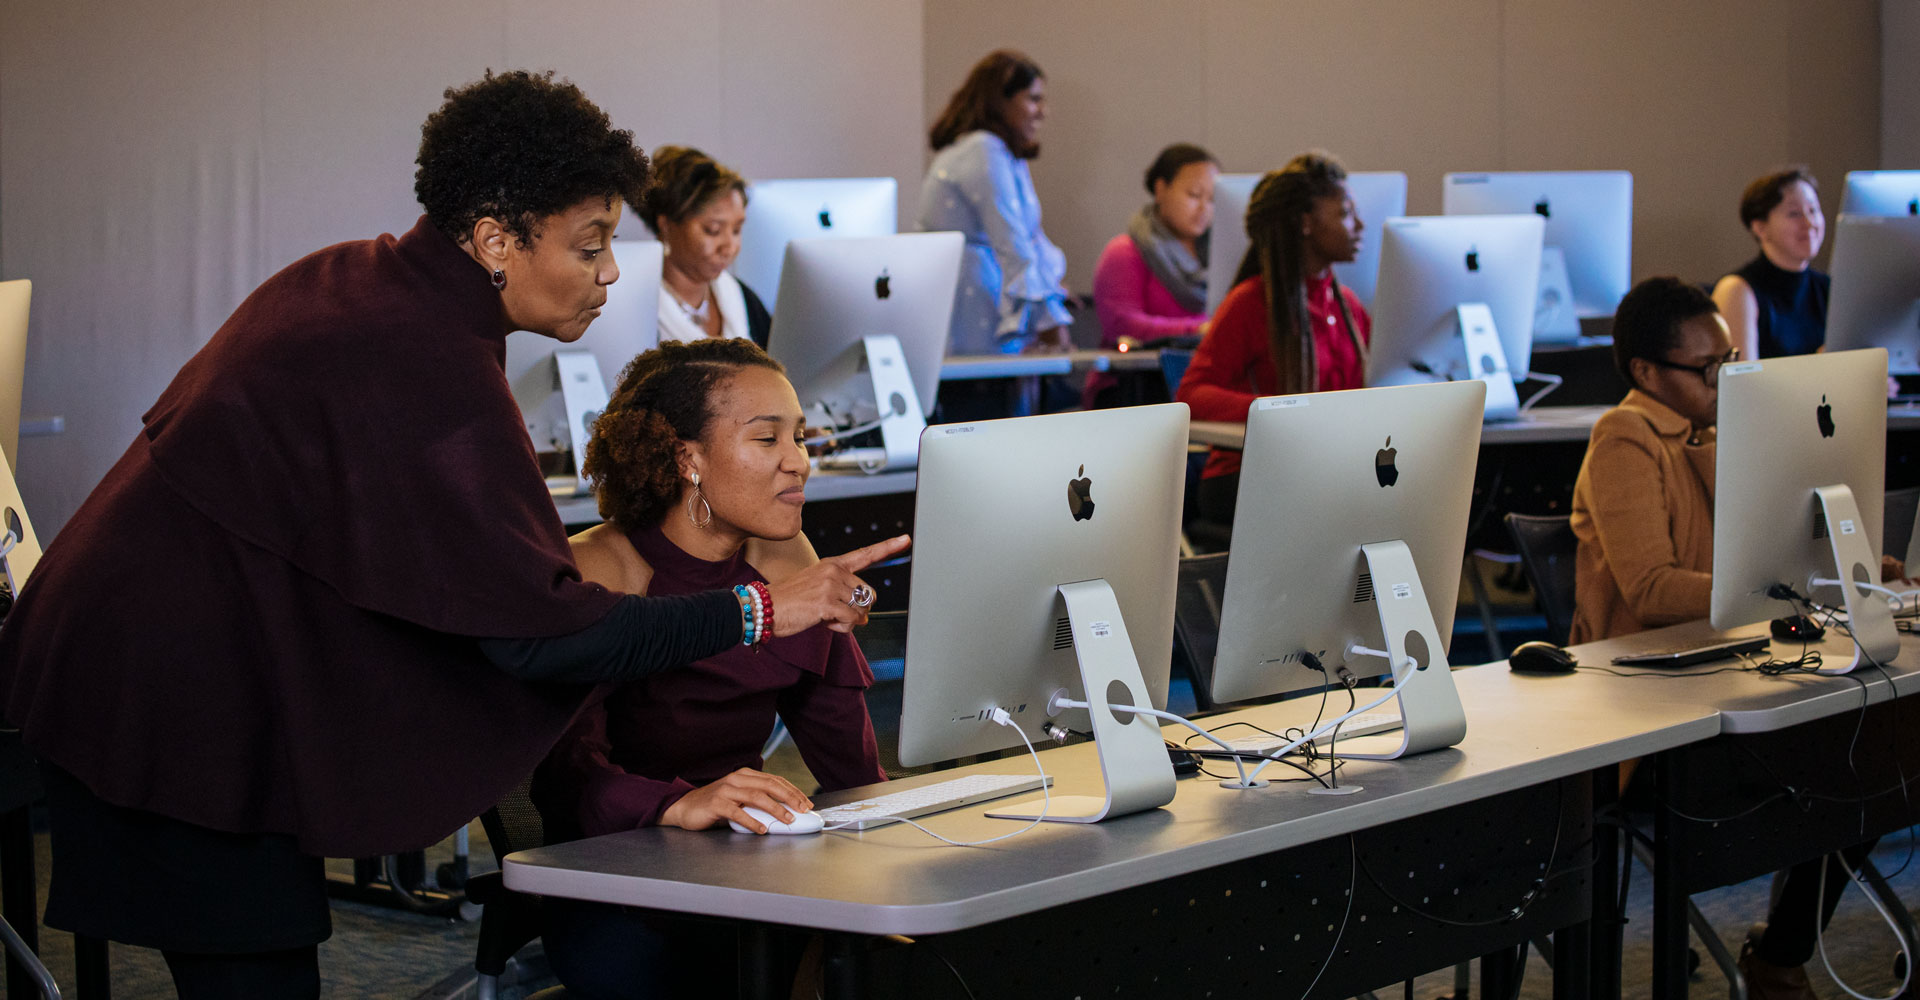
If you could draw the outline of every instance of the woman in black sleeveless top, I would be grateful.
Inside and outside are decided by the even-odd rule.
[[[1810,267],[1823,242],[1825,222],[1818,200],[1816,179],[1802,169],[1790,169],[1754,180],[1743,194],[1740,206],[1741,220],[1760,246],[1757,257],[1718,281],[1712,295],[1729,325],[1735,344],[1747,358],[1808,354],[1823,348],[1830,277]]]

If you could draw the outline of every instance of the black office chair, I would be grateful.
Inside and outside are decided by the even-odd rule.
[[[543,932],[542,900],[538,897],[506,889],[502,873],[498,870],[470,877],[466,889],[467,900],[483,905],[475,963],[477,975],[476,1000],[497,1000],[500,979],[513,955]],[[544,844],[544,824],[530,797],[531,774],[516,784],[498,803],[481,817],[498,866],[512,853]],[[557,988],[535,994],[542,1000],[559,1000],[565,996],[564,990]]]
[[[1920,509],[1920,487],[1887,491],[1883,509],[1883,554],[1890,555],[1898,559],[1904,559],[1908,550],[1916,520],[1916,514]],[[1920,572],[1920,568],[1909,567],[1909,573]]]
[[[1577,552],[1577,539],[1570,527],[1570,516],[1537,516],[1509,513],[1504,520],[1547,623],[1550,641],[1557,645],[1564,645],[1568,642],[1575,609],[1575,559]]]
[[[1213,666],[1217,649],[1229,553],[1222,551],[1180,559],[1178,568],[1174,624],[1173,664],[1190,678],[1197,707],[1203,713],[1216,707],[1211,694]]]

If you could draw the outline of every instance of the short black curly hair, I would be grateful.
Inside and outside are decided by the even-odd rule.
[[[601,518],[628,530],[654,526],[673,508],[681,493],[678,459],[680,443],[701,440],[713,416],[712,399],[715,391],[742,368],[759,367],[784,374],[785,368],[748,339],[705,339],[689,342],[667,342],[636,357],[623,371],[618,388],[592,428],[582,471],[593,483]]]
[[[637,208],[648,182],[648,161],[627,130],[612,129],[608,116],[572,83],[546,72],[488,70],[483,80],[444,91],[445,103],[423,123],[414,188],[431,224],[457,242],[466,242],[479,218],[493,217],[524,247],[538,236],[538,221],[594,197],[619,198]]]
[[[1617,306],[1612,327],[1614,363],[1623,380],[1630,386],[1635,386],[1629,363],[1635,358],[1664,361],[1678,339],[1680,324],[1694,317],[1718,313],[1718,306],[1701,288],[1671,275],[1647,278],[1633,287]]]

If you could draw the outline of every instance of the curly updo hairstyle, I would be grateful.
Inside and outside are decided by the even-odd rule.
[[[613,129],[607,115],[570,82],[545,72],[510,71],[496,74],[490,70],[481,81],[445,91],[445,103],[424,121],[415,177],[415,193],[432,225],[450,238],[464,244],[479,218],[494,217],[523,249],[538,237],[539,221],[591,198],[620,199],[638,208],[648,180],[648,162],[629,131]]]
[[[730,192],[737,192],[746,204],[748,183],[739,173],[719,163],[698,149],[668,145],[655,150],[652,160],[652,179],[641,204],[634,206],[644,224],[657,236],[661,235],[658,222],[661,217],[680,224],[695,215],[711,201]]]
[[[691,342],[667,342],[636,357],[623,371],[618,388],[593,426],[584,464],[585,475],[593,481],[601,518],[629,530],[656,525],[677,503],[682,490],[677,457],[683,442],[700,441],[713,417],[713,395],[727,380],[744,368],[758,367],[785,374],[785,367],[747,339],[705,339]]]

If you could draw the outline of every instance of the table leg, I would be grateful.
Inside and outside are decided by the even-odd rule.
[[[1598,821],[1603,814],[1611,814],[1618,820],[1625,819],[1617,812],[1619,772],[1618,765],[1609,765],[1591,773],[1593,808],[1596,819],[1593,827],[1592,916],[1589,927],[1589,994],[1592,1000],[1620,1000],[1621,980],[1624,922],[1617,900],[1621,858],[1622,832],[1616,825]],[[1556,994],[1563,975],[1560,965],[1556,964],[1555,973]],[[1558,954],[1566,950],[1557,947],[1556,963],[1562,962]]]
[[[824,1000],[855,1000],[867,994],[867,940],[861,935],[834,933],[827,935],[824,976]]]
[[[779,1000],[787,994],[776,983],[774,933],[769,925],[757,923],[744,923],[738,927],[737,948],[738,957],[737,970],[738,993],[742,1000]]]
[[[75,994],[79,1000],[110,1000],[109,953],[109,943],[104,939],[75,935]]]
[[[1683,858],[1676,834],[1679,821],[1669,807],[1679,787],[1684,787],[1686,769],[1679,753],[1669,751],[1654,758],[1655,795],[1652,930],[1653,961],[1652,994],[1654,1000],[1684,1000],[1688,990],[1687,955],[1689,943],[1686,907],[1688,902],[1683,875]]]

